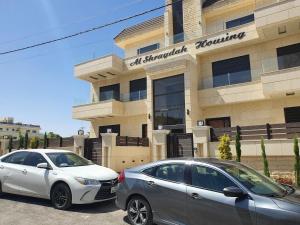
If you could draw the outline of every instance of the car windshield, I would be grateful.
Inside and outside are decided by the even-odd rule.
[[[53,153],[48,153],[46,154],[54,164],[58,167],[75,167],[92,165],[93,163],[88,160],[77,155],[73,153],[69,152],[57,152]]]
[[[267,177],[262,175],[254,170],[248,167],[239,164],[235,165],[223,165],[222,168],[225,171],[237,180],[244,186],[249,190],[255,194],[260,195],[271,197],[283,197],[287,194],[287,190],[284,187]]]

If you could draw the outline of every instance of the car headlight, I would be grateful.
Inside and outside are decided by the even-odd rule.
[[[77,180],[80,184],[85,185],[100,185],[100,182],[97,180],[89,179],[78,177],[74,179]]]

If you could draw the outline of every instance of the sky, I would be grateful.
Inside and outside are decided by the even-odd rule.
[[[123,56],[123,51],[113,44],[113,38],[125,28],[156,16],[163,14],[164,9],[115,25],[70,39],[40,47],[6,55],[0,55],[0,117],[14,117],[16,122],[41,125],[42,132],[54,132],[66,137],[76,134],[81,127],[88,131],[89,123],[72,119],[72,106],[89,102],[89,83],[84,81],[75,79],[73,69],[76,64],[112,53]],[[46,41],[104,24],[148,10],[163,5],[165,0],[60,0],[0,0],[0,52],[11,50]]]

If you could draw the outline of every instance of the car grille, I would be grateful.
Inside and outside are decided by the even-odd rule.
[[[113,198],[116,196],[116,193],[111,193],[111,188],[117,186],[119,180],[115,179],[113,180],[100,181],[101,185],[101,187],[96,196],[95,195],[95,200],[103,200]]]

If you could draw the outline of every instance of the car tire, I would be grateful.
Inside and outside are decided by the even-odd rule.
[[[2,183],[0,181],[0,197],[4,195],[4,193],[2,191]]]
[[[52,190],[51,193],[51,200],[53,207],[59,210],[66,210],[70,208],[72,204],[72,196],[71,191],[67,184],[63,183],[58,183],[60,184],[55,185]]]
[[[143,198],[137,196],[132,198],[131,199],[128,204],[127,209],[127,213],[129,221],[131,225],[152,225],[153,223],[153,219],[152,210],[148,202]]]

